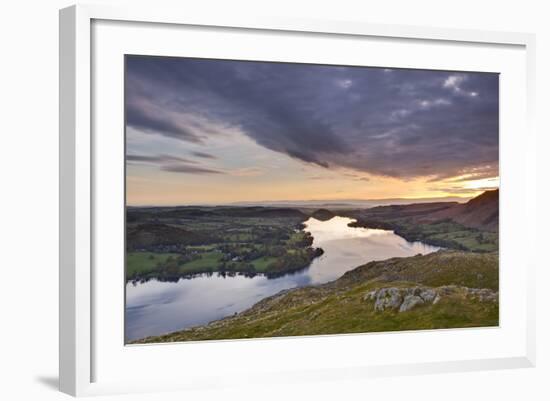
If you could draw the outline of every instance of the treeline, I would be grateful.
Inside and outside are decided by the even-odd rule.
[[[313,248],[309,247],[299,251],[284,254],[271,263],[268,267],[267,277],[274,277],[282,274],[303,269],[310,265],[314,258],[321,256],[324,252],[322,248]]]

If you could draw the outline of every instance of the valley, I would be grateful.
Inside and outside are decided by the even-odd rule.
[[[182,294],[191,294],[200,288],[199,300],[182,297],[182,304],[196,311],[170,309],[167,321],[158,320],[157,335],[145,335],[146,331],[127,335],[129,342],[155,342],[382,331],[415,329],[490,326],[498,324],[498,224],[489,217],[498,212],[498,191],[486,193],[465,203],[441,202],[380,206],[367,209],[318,209],[260,206],[144,208],[128,209],[127,264],[127,289],[135,305],[151,279],[160,303],[130,314],[130,329],[134,318],[140,321],[153,313],[157,321],[165,310],[164,292],[157,288],[164,282],[174,283]]]

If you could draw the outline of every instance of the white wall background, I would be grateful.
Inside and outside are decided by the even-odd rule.
[[[58,276],[57,270],[58,250],[58,161],[58,9],[73,4],[63,0],[3,1],[0,26],[0,253],[0,399],[53,400],[69,398],[57,392]],[[241,14],[254,9],[256,14],[348,20],[364,20],[369,22],[530,32],[537,33],[537,129],[539,137],[539,222],[537,238],[541,255],[547,248],[549,213],[545,210],[549,193],[546,184],[549,171],[550,131],[546,116],[549,105],[550,39],[549,12],[544,1],[462,0],[458,1],[430,0],[343,0],[333,1],[307,0],[248,1],[244,0],[218,1],[157,1],[149,1],[157,7],[174,5],[224,14]],[[547,291],[550,280],[550,264],[541,258],[537,273],[538,293],[538,367],[533,369],[375,379],[358,382],[331,382],[280,388],[275,382],[273,387],[263,389],[215,391],[197,394],[178,393],[122,396],[116,399],[146,400],[167,399],[251,400],[310,399],[314,397],[320,400],[384,398],[388,399],[459,400],[472,399],[513,400],[524,399],[535,400],[550,399],[550,390],[547,384],[550,374],[550,318]],[[124,4],[137,3],[128,0],[96,1],[96,3]]]

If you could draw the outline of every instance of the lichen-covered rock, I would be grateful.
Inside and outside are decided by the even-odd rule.
[[[437,294],[435,290],[431,288],[429,288],[424,290],[420,293],[420,297],[424,300],[422,301],[429,303],[434,302],[434,301],[437,296]]]
[[[447,286],[442,286],[437,288],[437,292],[441,297],[450,295],[456,292],[458,288],[456,285],[445,285]]]
[[[420,286],[401,288],[392,287],[375,289],[368,292],[363,296],[363,301],[374,301],[374,311],[395,310],[401,312],[405,312],[421,304],[430,304],[434,305],[440,302],[443,298],[453,296],[459,295],[471,297],[481,302],[498,302],[498,293],[489,289],[483,289],[464,287],[453,285],[448,285],[435,288]]]
[[[498,301],[498,292],[495,292],[489,289],[475,289],[469,288],[468,291],[468,295],[472,296],[476,298],[481,302],[494,302]]]
[[[399,308],[403,300],[403,296],[400,289],[391,287],[392,288],[384,288],[379,290],[377,294],[375,303],[374,308],[377,311],[382,311],[386,309],[395,309]]]
[[[404,312],[409,310],[420,304],[424,304],[424,300],[419,296],[415,295],[409,295],[405,296],[403,301],[399,308],[399,312]]]

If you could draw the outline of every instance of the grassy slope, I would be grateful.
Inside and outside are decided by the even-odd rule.
[[[366,264],[347,273],[338,280],[319,286],[287,290],[261,301],[249,309],[235,316],[213,322],[208,325],[156,337],[150,337],[137,342],[157,342],[305,335],[444,328],[493,326],[498,324],[498,303],[482,302],[471,296],[461,287],[436,304],[424,304],[406,312],[389,311],[374,312],[373,301],[364,301],[364,294],[373,288],[394,287],[411,287],[421,285],[432,287],[451,285],[498,290],[498,255],[494,253],[481,254],[453,251],[442,251],[428,255],[405,258],[395,258]]]

